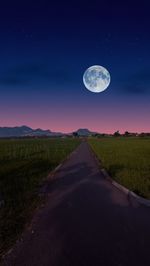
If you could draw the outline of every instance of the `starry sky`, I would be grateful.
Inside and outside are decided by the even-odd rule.
[[[49,129],[53,131],[70,132],[80,128],[88,128],[93,131],[106,132],[113,132],[119,129],[122,133],[126,130],[133,132],[150,131],[150,18],[149,14],[150,4],[146,1],[95,1],[77,1],[49,1],[45,0],[29,1],[16,1],[4,0],[0,4],[0,126],[16,126],[25,125],[37,128]],[[108,89],[100,94],[92,93],[85,88],[82,81],[84,70],[93,65],[101,65],[107,68],[111,75],[111,83]]]

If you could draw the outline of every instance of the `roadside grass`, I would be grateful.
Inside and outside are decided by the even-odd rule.
[[[112,178],[129,189],[133,191],[139,195],[144,197],[150,199],[150,138],[126,137],[107,137],[98,139],[92,137],[89,141],[92,148],[98,157],[101,161],[103,167],[105,168]]]
[[[22,231],[25,225],[30,219],[33,210],[38,204],[40,200],[37,192],[39,187],[47,176],[49,172],[53,169],[62,161],[77,147],[80,141],[76,139],[21,139],[19,140],[0,140],[0,198],[4,200],[4,204],[0,208],[0,257],[14,243]]]

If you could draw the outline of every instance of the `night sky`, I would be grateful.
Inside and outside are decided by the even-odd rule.
[[[46,1],[42,0],[32,1],[6,1],[0,2],[0,126],[15,126],[26,125],[37,128],[49,129],[55,131],[70,132],[79,128],[88,128],[93,131],[106,132],[113,132],[119,129],[122,133],[126,130],[135,132],[150,131],[150,17],[149,13],[150,5],[147,1],[100,1]],[[92,93],[84,87],[82,79],[84,71],[92,65],[101,65],[107,68],[111,75],[111,83],[108,89],[101,93]]]

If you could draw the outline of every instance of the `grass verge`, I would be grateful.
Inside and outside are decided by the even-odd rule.
[[[30,219],[34,208],[38,205],[39,201],[38,193],[37,192],[38,188],[46,178],[49,172],[52,170],[70,154],[78,145],[80,141],[76,139],[26,139],[22,140],[0,140],[0,198],[3,199],[4,203],[0,208],[0,258],[4,253],[4,252],[10,248],[23,230],[25,225]]]
[[[107,171],[113,179],[114,179],[119,183],[131,190],[137,194],[146,198],[150,200],[150,138],[141,138],[135,137],[137,138],[127,137],[109,137],[105,138],[99,138],[101,139],[91,138],[89,141],[90,144],[97,156],[101,161],[102,165]]]

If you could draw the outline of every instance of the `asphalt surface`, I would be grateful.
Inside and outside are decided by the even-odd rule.
[[[66,163],[56,172],[54,181],[46,186],[45,191],[48,195],[48,199],[44,207],[36,213],[33,219],[32,226],[24,233],[22,241],[18,242],[11,253],[5,259],[3,265],[28,266],[125,266],[133,265],[146,266],[150,266],[150,208],[138,204],[134,199],[130,198],[116,188],[108,181],[102,175],[87,143],[84,141]]]

